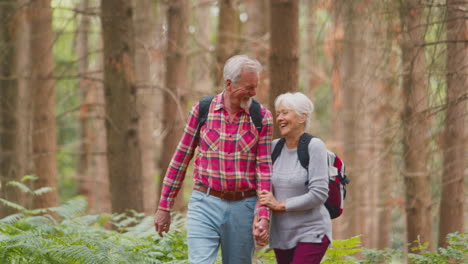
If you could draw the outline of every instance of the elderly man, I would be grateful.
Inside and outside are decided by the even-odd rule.
[[[165,176],[159,205],[154,222],[156,230],[161,236],[170,229],[170,209],[185,177],[187,167],[198,146],[198,150],[194,164],[194,189],[188,205],[187,230],[190,263],[214,263],[221,245],[223,264],[250,264],[255,247],[254,238],[260,246],[267,240],[269,225],[269,209],[258,204],[256,191],[271,190],[271,144],[273,129],[271,112],[251,98],[256,95],[261,66],[259,62],[243,55],[236,55],[225,63],[223,75],[225,88],[223,92],[209,99],[205,111],[201,101],[193,106],[182,137]],[[252,110],[255,103],[258,110]],[[260,120],[261,124],[256,124],[255,120]]]

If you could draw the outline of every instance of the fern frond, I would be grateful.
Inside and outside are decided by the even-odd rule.
[[[22,183],[17,181],[9,181],[8,183],[7,181],[7,186],[11,186],[16,188],[20,190],[24,193],[32,193],[32,191],[29,187]]]
[[[35,181],[39,178],[37,176],[33,175],[24,175],[26,176],[22,177],[20,181],[22,182],[29,181]]]
[[[13,224],[19,221],[19,220],[24,218],[25,214],[21,213],[19,213],[15,214],[9,215],[1,219],[0,218],[0,223],[9,224]]]
[[[6,206],[13,209],[17,210],[21,212],[27,211],[28,210],[24,207],[20,205],[9,201],[2,198],[0,198],[0,203],[1,203]]]
[[[54,188],[48,187],[42,187],[33,191],[32,192],[33,195],[38,196],[42,195],[46,193],[50,192],[54,190]]]
[[[86,212],[87,202],[85,198],[81,196],[78,196],[57,207],[49,208],[50,211],[58,213],[62,218],[69,219],[83,214]]]

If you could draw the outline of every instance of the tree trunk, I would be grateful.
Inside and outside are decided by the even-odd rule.
[[[331,63],[330,76],[330,81],[332,102],[329,107],[331,123],[331,141],[327,141],[327,147],[333,150],[340,155],[344,155],[343,136],[343,121],[341,117],[343,112],[343,88],[341,84],[342,75],[341,74],[343,66],[342,64],[344,36],[343,7],[340,0],[331,1],[331,5],[327,7],[332,16],[331,28],[329,31],[324,44],[324,54]],[[349,227],[349,223],[345,217],[340,217],[332,222],[333,226],[333,237],[337,239],[346,239],[346,232]],[[346,208],[344,212],[348,212],[349,202],[349,198],[346,198],[345,203]],[[345,159],[346,164],[349,163]]]
[[[240,41],[241,25],[239,15],[239,0],[219,0],[219,14],[218,35],[216,53],[216,68],[214,69],[215,75],[215,86],[220,85],[222,81],[223,67],[228,58],[238,53],[240,47],[239,45]],[[220,90],[224,89],[224,83],[220,88]]]
[[[424,38],[426,29],[423,14],[424,7],[419,0],[406,0],[401,2],[400,13],[402,24],[402,60],[403,64],[402,83],[404,102],[404,108],[402,116],[403,128],[404,171],[402,172],[405,184],[407,237],[407,242],[411,243],[416,240],[432,243],[432,222],[430,188],[428,171],[429,117],[424,112],[428,107],[428,100],[425,70]]]
[[[445,122],[444,147],[444,159],[442,181],[442,192],[440,210],[440,215],[438,247],[447,247],[446,235],[450,233],[456,232],[465,233],[465,209],[465,201],[464,203],[465,195],[466,143],[466,134],[467,108],[466,93],[468,71],[466,65],[468,65],[468,58],[466,46],[466,41],[467,23],[464,17],[463,6],[467,6],[459,1],[447,0],[447,39],[449,42],[447,45],[447,109]]]
[[[0,48],[1,52],[0,63],[0,197],[9,201],[20,204],[24,206],[24,194],[16,188],[6,185],[10,181],[19,181],[25,174],[26,164],[27,158],[25,150],[28,135],[27,130],[21,129],[22,124],[26,118],[22,116],[24,107],[24,101],[22,101],[19,83],[20,64],[19,59],[21,55],[20,46],[20,32],[24,29],[23,12],[17,0],[11,0],[3,2],[0,6]],[[6,216],[15,212],[15,210],[0,204],[0,218]]]
[[[369,194],[372,190],[368,189],[363,193],[362,186],[366,186],[370,187],[367,178],[366,167],[369,149],[369,144],[366,144],[369,137],[369,129],[365,126],[369,117],[366,112],[366,108],[361,107],[366,105],[367,98],[366,97],[363,76],[365,69],[365,58],[360,57],[361,52],[366,49],[366,45],[367,35],[365,35],[367,28],[366,21],[357,14],[357,5],[353,2],[347,2],[340,7],[344,9],[341,12],[343,16],[342,20],[345,24],[344,28],[343,47],[343,52],[341,58],[340,76],[341,78],[340,83],[342,86],[342,96],[343,100],[342,104],[341,119],[343,123],[340,137],[343,143],[343,157],[346,163],[347,174],[352,178],[352,183],[348,187],[348,193],[346,201],[346,209],[344,213],[346,223],[344,233],[345,237],[349,237],[361,234],[364,234],[366,228],[369,223],[369,218],[361,218],[368,212],[369,200],[365,199],[365,195]],[[363,244],[367,246],[369,239],[368,235],[362,238]]]
[[[92,192],[94,196],[94,207],[90,207],[90,213],[112,212],[112,207],[111,200],[109,172],[107,156],[107,148],[106,125],[105,119],[106,113],[105,104],[104,87],[103,83],[104,75],[102,71],[104,67],[103,58],[103,53],[99,53],[97,56],[97,62],[91,72],[97,72],[90,75],[92,79],[89,83],[90,87],[86,104],[90,105],[90,122],[89,126],[91,134],[89,138],[90,142],[89,144],[91,154],[88,171],[89,175],[94,175],[93,180]],[[102,50],[102,39],[99,37],[97,46]]]
[[[153,8],[151,0],[139,0],[135,2],[135,25],[136,47],[136,60],[135,64],[136,70],[137,102],[138,112],[141,119],[139,130],[139,137],[142,154],[141,164],[142,162],[142,170],[144,181],[144,212],[151,215],[156,207],[155,201],[156,193],[156,183],[153,179],[155,172],[154,145],[153,135],[154,125],[154,114],[153,110],[155,103],[155,91],[152,82],[152,71],[151,55],[153,51],[152,41],[155,39],[154,30]]]
[[[53,77],[54,69],[53,45],[54,37],[52,26],[52,12],[50,0],[38,0],[29,3],[29,16],[31,27],[31,66],[32,68],[30,85],[32,90],[33,101],[33,157],[35,168],[35,172],[38,179],[35,183],[35,188],[46,187],[51,187],[55,190],[34,198],[34,207],[41,208],[56,206],[58,202],[57,177],[56,144],[56,129],[54,88],[55,84]]]
[[[323,80],[323,76],[320,75],[321,69],[321,64],[317,62],[318,56],[317,58],[318,45],[318,41],[316,41],[317,27],[316,25],[317,19],[315,15],[318,5],[318,0],[310,0],[312,1],[307,1],[305,6],[306,10],[306,27],[305,31],[306,33],[304,49],[305,55],[305,66],[301,73],[304,78],[305,87],[304,88],[305,93],[314,101],[313,91]]]
[[[89,213],[111,212],[111,203],[109,185],[109,177],[106,153],[106,137],[104,99],[104,94],[102,82],[103,54],[98,52],[95,65],[93,69],[89,69],[89,32],[93,30],[89,16],[86,12],[90,10],[92,2],[85,0],[79,4],[79,9],[83,11],[78,28],[76,40],[76,51],[78,59],[78,69],[80,76],[80,90],[81,100],[79,117],[80,123],[80,152],[78,168],[78,193],[87,197]],[[102,51],[102,40],[99,34],[97,44],[97,49]]]
[[[274,109],[274,101],[278,95],[287,92],[298,90],[298,67],[299,59],[298,55],[299,35],[299,0],[272,0],[270,8],[271,14],[271,33],[270,44],[271,48],[270,57],[270,65],[271,91],[269,101],[269,109]],[[278,127],[275,125],[274,137],[279,137],[279,132]]]
[[[193,98],[198,98],[204,95],[213,94],[216,90],[213,86],[214,80],[213,82],[211,71],[215,62],[211,52],[211,47],[213,46],[211,37],[213,33],[212,27],[213,19],[211,15],[211,0],[198,0],[193,16],[196,21],[193,25],[196,27],[196,34],[191,35],[196,41],[198,52],[192,58],[189,66],[191,74],[190,75],[190,87],[192,87],[191,96]]]
[[[91,92],[87,74],[88,70],[88,56],[89,50],[88,45],[88,33],[90,29],[90,19],[86,13],[89,6],[89,0],[83,0],[78,4],[77,8],[83,12],[79,17],[76,39],[76,47],[75,47],[78,60],[79,85],[80,101],[81,99],[79,116],[80,132],[80,147],[77,172],[78,184],[78,193],[85,196],[87,198],[89,211],[92,211],[95,206],[96,199],[95,199],[93,190],[95,175],[90,170],[90,163],[92,155],[93,155],[91,149],[92,145],[91,128],[89,127],[91,120],[91,107],[89,100]]]
[[[142,146],[139,141],[139,134],[141,118],[138,113],[136,81],[134,65],[135,55],[135,43],[133,21],[134,10],[131,1],[121,0],[101,0],[101,15],[104,49],[104,85],[106,104],[107,149],[112,207],[112,211],[122,213],[131,208],[141,213],[144,209],[143,190],[144,179],[142,169],[141,150]]]
[[[267,0],[245,0],[246,10],[248,16],[248,20],[245,24],[245,33],[247,39],[242,52],[257,59],[263,65],[263,70],[260,76],[256,99],[260,102],[266,105],[269,101],[269,94],[270,88],[268,60],[269,56],[269,47],[268,34],[270,31],[270,13],[269,8],[270,6]]]
[[[187,45],[187,33],[189,4],[189,0],[174,0],[169,3],[167,16],[168,22],[168,34],[166,58],[166,74],[165,85],[167,90],[164,94],[164,100],[163,109],[164,113],[163,120],[164,136],[163,145],[164,153],[161,161],[162,175],[166,174],[167,168],[175,151],[182,134],[184,128],[185,120],[184,121],[186,100],[185,94],[188,88],[186,79],[187,65],[186,49]],[[174,210],[183,210],[185,206],[183,195],[183,189],[181,189],[174,205]]]

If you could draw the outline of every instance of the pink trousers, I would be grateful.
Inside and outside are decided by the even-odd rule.
[[[330,243],[330,241],[327,236],[324,236],[321,243],[307,243],[299,242],[295,248],[285,250],[279,249],[274,249],[274,250],[278,264],[319,264],[325,253]]]

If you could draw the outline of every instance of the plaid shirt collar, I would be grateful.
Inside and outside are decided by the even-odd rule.
[[[223,91],[223,92],[219,94],[214,97],[215,104],[214,111],[218,111],[222,109],[226,110],[227,111],[224,104],[224,99],[225,91]],[[245,111],[245,109],[241,108],[239,112],[242,112],[249,113],[249,111]]]

